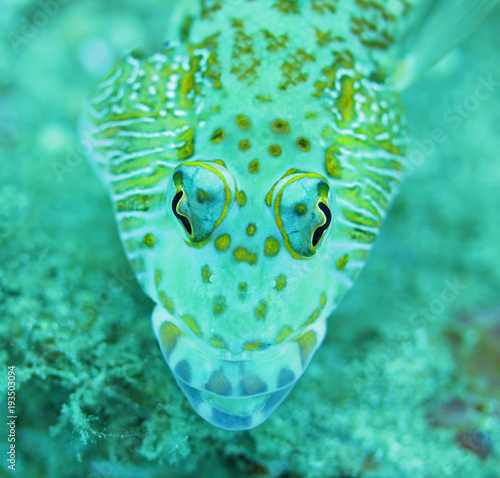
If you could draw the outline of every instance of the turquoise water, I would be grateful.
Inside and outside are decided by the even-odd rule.
[[[2,2],[0,50],[0,301],[3,368],[16,365],[16,472],[18,476],[91,477],[221,476],[358,477],[499,477],[500,464],[500,268],[499,117],[500,48],[498,12],[467,42],[403,95],[416,141],[412,150],[415,168],[404,184],[364,273],[330,322],[327,336],[307,372],[286,401],[264,425],[248,432],[228,432],[211,427],[193,412],[165,366],[150,325],[151,303],[141,292],[122,252],[107,194],[89,166],[77,137],[77,124],[83,100],[124,51],[139,45],[153,52],[164,43],[168,2],[61,2],[44,25],[26,30],[26,24],[42,19],[38,2]],[[481,83],[493,81],[489,97],[476,94]],[[2,434],[1,453],[5,457],[8,443]]]

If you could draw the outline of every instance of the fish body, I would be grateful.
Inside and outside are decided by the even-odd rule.
[[[124,249],[144,290],[156,303],[152,321],[162,351],[176,381],[196,411],[214,425],[228,429],[250,429],[262,423],[281,403],[304,372],[325,335],[327,320],[364,265],[404,173],[408,137],[405,115],[383,60],[404,29],[414,3],[406,0],[243,0],[195,2],[179,26],[179,41],[148,57],[137,51],[124,58],[94,92],[87,105],[84,133],[93,146],[92,159],[109,188]]]

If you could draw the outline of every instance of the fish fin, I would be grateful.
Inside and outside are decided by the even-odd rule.
[[[439,61],[475,31],[480,24],[492,10],[500,5],[500,0],[438,0],[434,2],[428,2],[419,13],[420,19],[415,22],[416,27],[410,30],[399,51],[396,55],[400,58],[394,71],[394,80],[397,86],[401,90],[405,89],[417,80]]]

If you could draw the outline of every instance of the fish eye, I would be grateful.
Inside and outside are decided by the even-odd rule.
[[[315,248],[317,247],[324,235],[330,226],[332,219],[332,214],[326,202],[319,200],[317,205],[324,215],[325,219],[324,223],[315,230],[313,235],[312,242],[312,247]]]
[[[275,221],[283,236],[286,247],[294,258],[303,259],[311,258],[316,254],[333,222],[333,214],[329,204],[332,199],[330,193],[330,187],[327,179],[320,175],[312,173],[295,173],[281,179],[274,187],[273,197]]]
[[[191,236],[193,231],[190,220],[185,216],[179,213],[178,208],[177,210],[178,205],[184,194],[184,192],[181,188],[175,195],[172,202],[172,209],[175,216],[180,222],[186,231],[189,237]]]
[[[183,232],[188,236],[190,243],[200,243],[209,237],[212,233],[223,221],[232,206],[235,193],[235,182],[228,170],[217,162],[190,161],[180,164],[174,171],[172,175],[172,187],[173,191],[171,204],[173,214],[182,227]]]

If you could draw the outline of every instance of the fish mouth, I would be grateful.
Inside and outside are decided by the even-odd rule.
[[[314,334],[315,340],[310,342],[307,348],[298,340],[274,345],[267,350],[235,355],[218,353],[213,347],[204,347],[201,339],[184,334],[171,322],[165,322],[164,311],[160,311],[162,323],[154,310],[153,323],[158,340],[165,359],[171,370],[177,383],[197,413],[211,424],[227,430],[244,430],[254,428],[266,420],[283,401],[295,385],[306,369],[315,351],[322,341],[326,327],[314,326],[316,330],[306,332]]]

